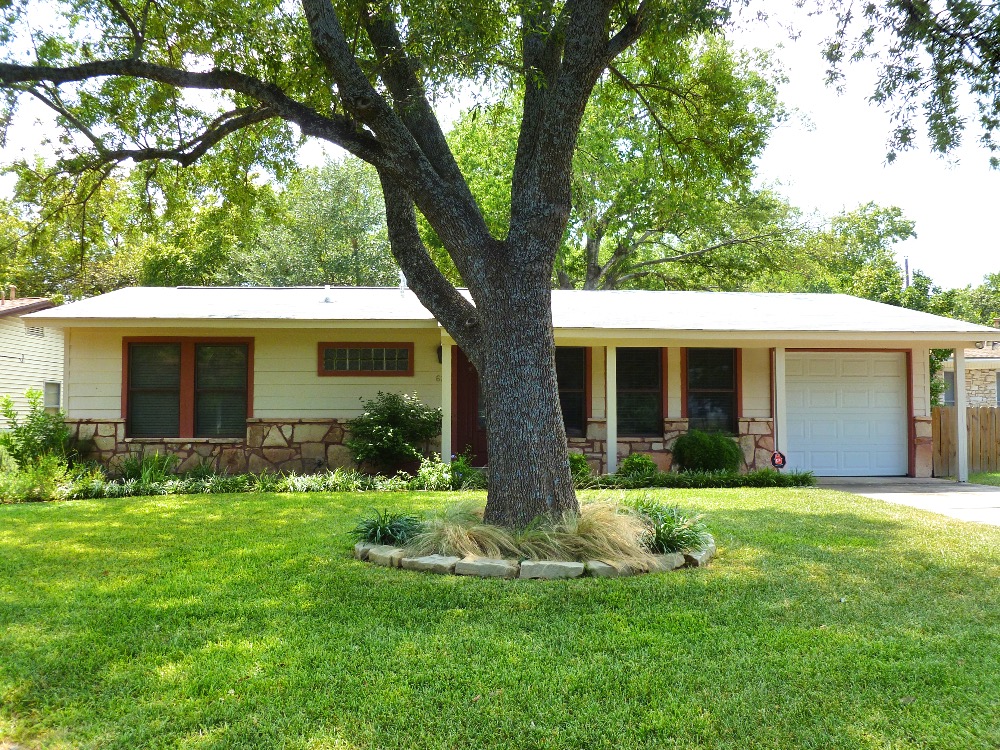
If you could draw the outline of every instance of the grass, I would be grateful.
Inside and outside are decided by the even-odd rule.
[[[970,482],[976,484],[1000,486],[1000,472],[984,472],[970,475]]]
[[[14,742],[25,748],[614,748],[763,748],[994,749],[1000,746],[1000,616],[1000,528],[971,524],[825,490],[662,490],[665,501],[706,515],[721,554],[709,569],[623,579],[550,582],[479,580],[387,570],[351,560],[348,531],[367,508],[393,503],[400,512],[418,512],[454,500],[455,494],[170,496],[0,507],[0,748]]]

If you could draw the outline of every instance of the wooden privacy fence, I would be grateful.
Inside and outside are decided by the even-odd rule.
[[[1000,472],[1000,407],[969,407],[967,411],[968,452],[969,472]],[[933,474],[937,477],[955,476],[957,472],[957,413],[955,407],[933,407],[932,414],[933,453]]]

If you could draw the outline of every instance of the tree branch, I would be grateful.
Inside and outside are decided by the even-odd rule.
[[[276,115],[296,124],[304,134],[320,138],[341,146],[360,158],[376,166],[389,166],[391,161],[384,149],[371,135],[359,132],[354,122],[348,117],[335,115],[325,116],[288,96],[278,86],[232,70],[217,69],[206,72],[193,72],[131,59],[111,59],[60,67],[40,66],[0,63],[0,86],[14,88],[19,84],[47,81],[56,84],[79,82],[106,76],[127,76],[155,81],[180,88],[208,90],[227,90],[245,95],[270,107]]]
[[[417,225],[413,199],[393,176],[386,170],[378,170],[383,191],[386,210],[386,220],[392,253],[407,278],[408,283],[421,301],[447,330],[467,355],[475,362],[480,348],[481,320],[476,307],[463,297],[443,275],[433,261],[419,234]]]

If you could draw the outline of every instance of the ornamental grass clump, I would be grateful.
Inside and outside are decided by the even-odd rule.
[[[470,502],[450,505],[434,513],[427,519],[423,530],[406,545],[409,552],[416,555],[438,554],[451,556],[574,561],[601,560],[643,570],[651,562],[650,551],[644,546],[650,533],[646,519],[631,510],[615,503],[599,502],[583,504],[580,513],[567,513],[555,518],[541,517],[521,531],[483,523],[483,509]]]
[[[498,558],[520,557],[513,531],[501,527],[487,524],[482,521],[483,510],[473,502],[461,502],[448,505],[433,513],[426,519],[423,530],[406,544],[409,551],[417,555],[439,554],[463,557],[470,556]]]
[[[349,534],[358,541],[376,544],[404,545],[422,532],[424,524],[418,517],[411,514],[392,513],[387,509],[382,510],[372,509],[369,514],[363,517]]]
[[[518,546],[525,558],[579,561],[598,560],[639,570],[646,569],[653,561],[645,543],[648,533],[647,522],[629,509],[610,502],[595,502],[582,505],[579,513],[566,512],[556,520],[545,519],[531,526],[516,537]]]
[[[712,541],[712,537],[704,523],[702,515],[687,516],[676,507],[666,505],[652,498],[647,495],[634,502],[633,507],[636,513],[644,519],[647,532],[645,546],[653,552],[659,554],[696,552],[705,549]]]

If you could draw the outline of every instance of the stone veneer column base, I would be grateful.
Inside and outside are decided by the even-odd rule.
[[[928,478],[933,476],[933,441],[932,418],[928,416],[914,416],[912,433],[914,445],[914,456],[913,477]]]
[[[770,459],[775,449],[774,436],[774,423],[772,418],[740,418],[738,442],[742,453],[742,473],[771,467]]]
[[[114,471],[126,456],[153,452],[176,455],[180,460],[177,471],[185,472],[205,462],[221,473],[237,473],[269,471],[313,472],[333,468],[354,466],[350,451],[343,443],[347,434],[345,419],[327,419],[247,420],[247,438],[126,438],[124,419],[66,419],[73,440],[91,444],[89,457],[98,460]]]

